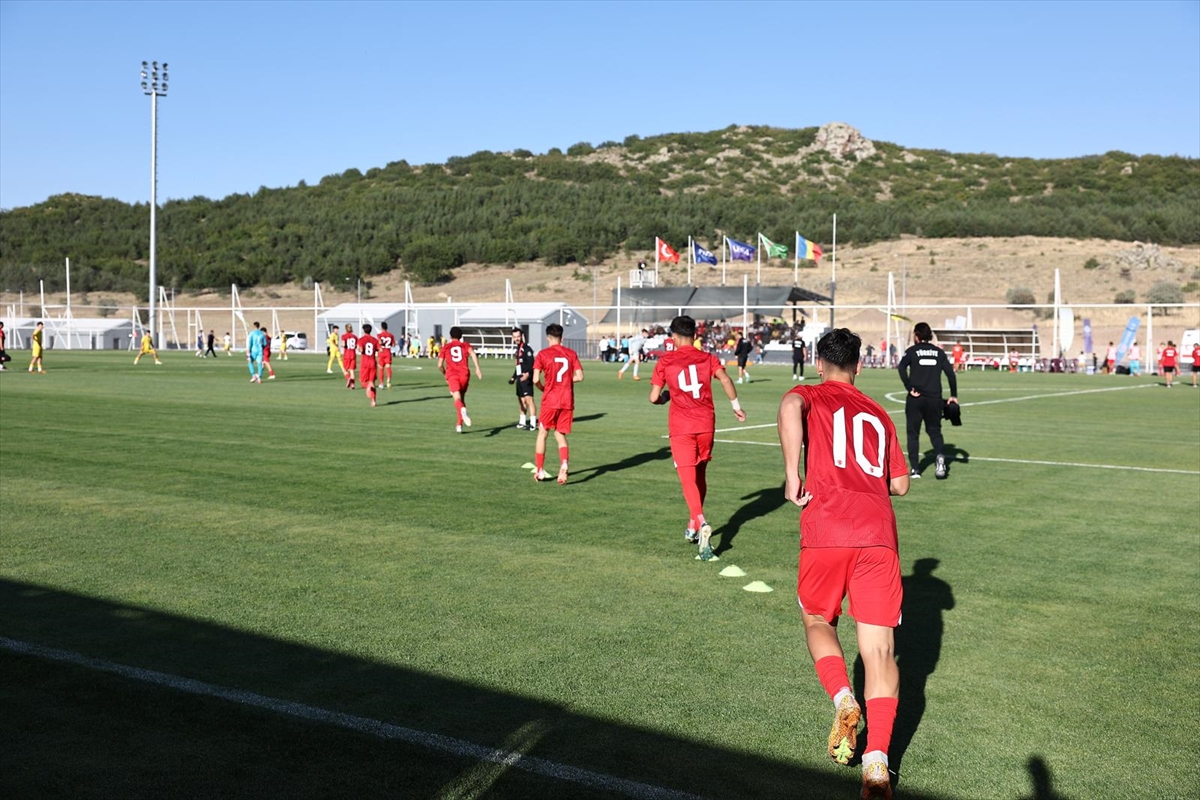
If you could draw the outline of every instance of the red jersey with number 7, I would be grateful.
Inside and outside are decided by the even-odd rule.
[[[668,424],[669,436],[706,433],[713,433],[715,426],[715,412],[711,383],[724,368],[719,359],[710,353],[705,353],[692,347],[686,347],[665,353],[656,363],[651,379],[652,385],[666,388],[670,393]]]
[[[470,373],[469,357],[473,350],[469,342],[452,339],[441,348],[438,355],[440,361],[444,361],[445,367],[445,374],[447,379],[454,378],[463,383],[469,381]]]
[[[890,498],[890,478],[907,473],[907,468],[893,422],[880,406],[849,383],[830,381],[815,385],[800,385],[789,390],[803,399],[804,441],[804,488],[813,498],[801,512],[801,547],[860,547],[881,546],[898,550],[896,521]]]
[[[534,370],[542,372],[543,395],[541,408],[564,409],[574,409],[573,378],[575,371],[582,369],[578,356],[573,350],[562,345],[553,345],[538,352],[534,361]]]

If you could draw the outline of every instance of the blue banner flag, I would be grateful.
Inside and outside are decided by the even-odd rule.
[[[1137,331],[1140,325],[1140,318],[1135,316],[1130,318],[1119,342],[1117,350],[1117,364],[1122,360],[1132,344],[1134,343]]]
[[[732,260],[753,261],[756,253],[756,248],[746,243],[730,239],[727,239],[730,248]]]
[[[703,248],[697,243],[693,241],[693,247],[694,261],[697,263],[707,263],[715,266],[718,262],[717,257],[711,252]]]
[[[1083,352],[1089,354],[1094,352],[1093,347],[1093,343],[1092,328],[1090,318],[1084,318],[1082,323],[1083,327]]]

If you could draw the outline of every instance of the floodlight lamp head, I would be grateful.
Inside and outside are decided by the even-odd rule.
[[[152,64],[152,65],[157,71],[158,67],[158,63],[157,61],[153,61]]]
[[[168,68],[168,66],[167,62],[164,62],[162,67],[165,72]]]
[[[147,82],[143,80],[141,83],[141,87],[144,91],[148,90],[148,86]]]
[[[148,67],[148,62],[144,60],[140,63],[142,64],[142,68],[145,69]]]

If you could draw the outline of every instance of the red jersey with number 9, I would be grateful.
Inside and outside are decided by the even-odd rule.
[[[651,379],[652,385],[663,387],[670,391],[668,426],[670,436],[704,433],[712,433],[715,427],[715,412],[711,383],[715,378],[718,371],[724,371],[724,367],[716,356],[688,347],[666,352],[656,363]]]
[[[804,488],[813,498],[801,512],[801,547],[860,547],[881,546],[898,550],[896,521],[889,494],[890,478],[906,473],[907,469],[893,422],[880,406],[849,383],[831,381],[812,386],[802,385],[789,390],[803,399],[804,439]]]
[[[573,350],[562,345],[553,345],[538,352],[534,361],[534,371],[541,370],[543,390],[542,408],[561,409],[574,409],[573,393],[574,371],[582,369],[578,356]]]
[[[450,340],[439,350],[439,361],[444,360],[445,366],[445,374],[447,378],[455,378],[460,382],[469,381],[470,372],[468,359],[473,349],[469,343],[461,340]]]

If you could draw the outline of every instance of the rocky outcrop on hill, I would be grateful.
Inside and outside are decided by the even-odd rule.
[[[876,151],[874,143],[855,128],[847,124],[839,122],[832,122],[820,127],[812,146],[804,149],[809,151],[824,150],[836,158],[844,160],[852,158],[858,162],[875,155]]]
[[[1181,262],[1174,258],[1163,253],[1158,245],[1135,242],[1132,248],[1118,252],[1115,256],[1115,261],[1118,266],[1123,267],[1142,269],[1176,269],[1182,266]]]

